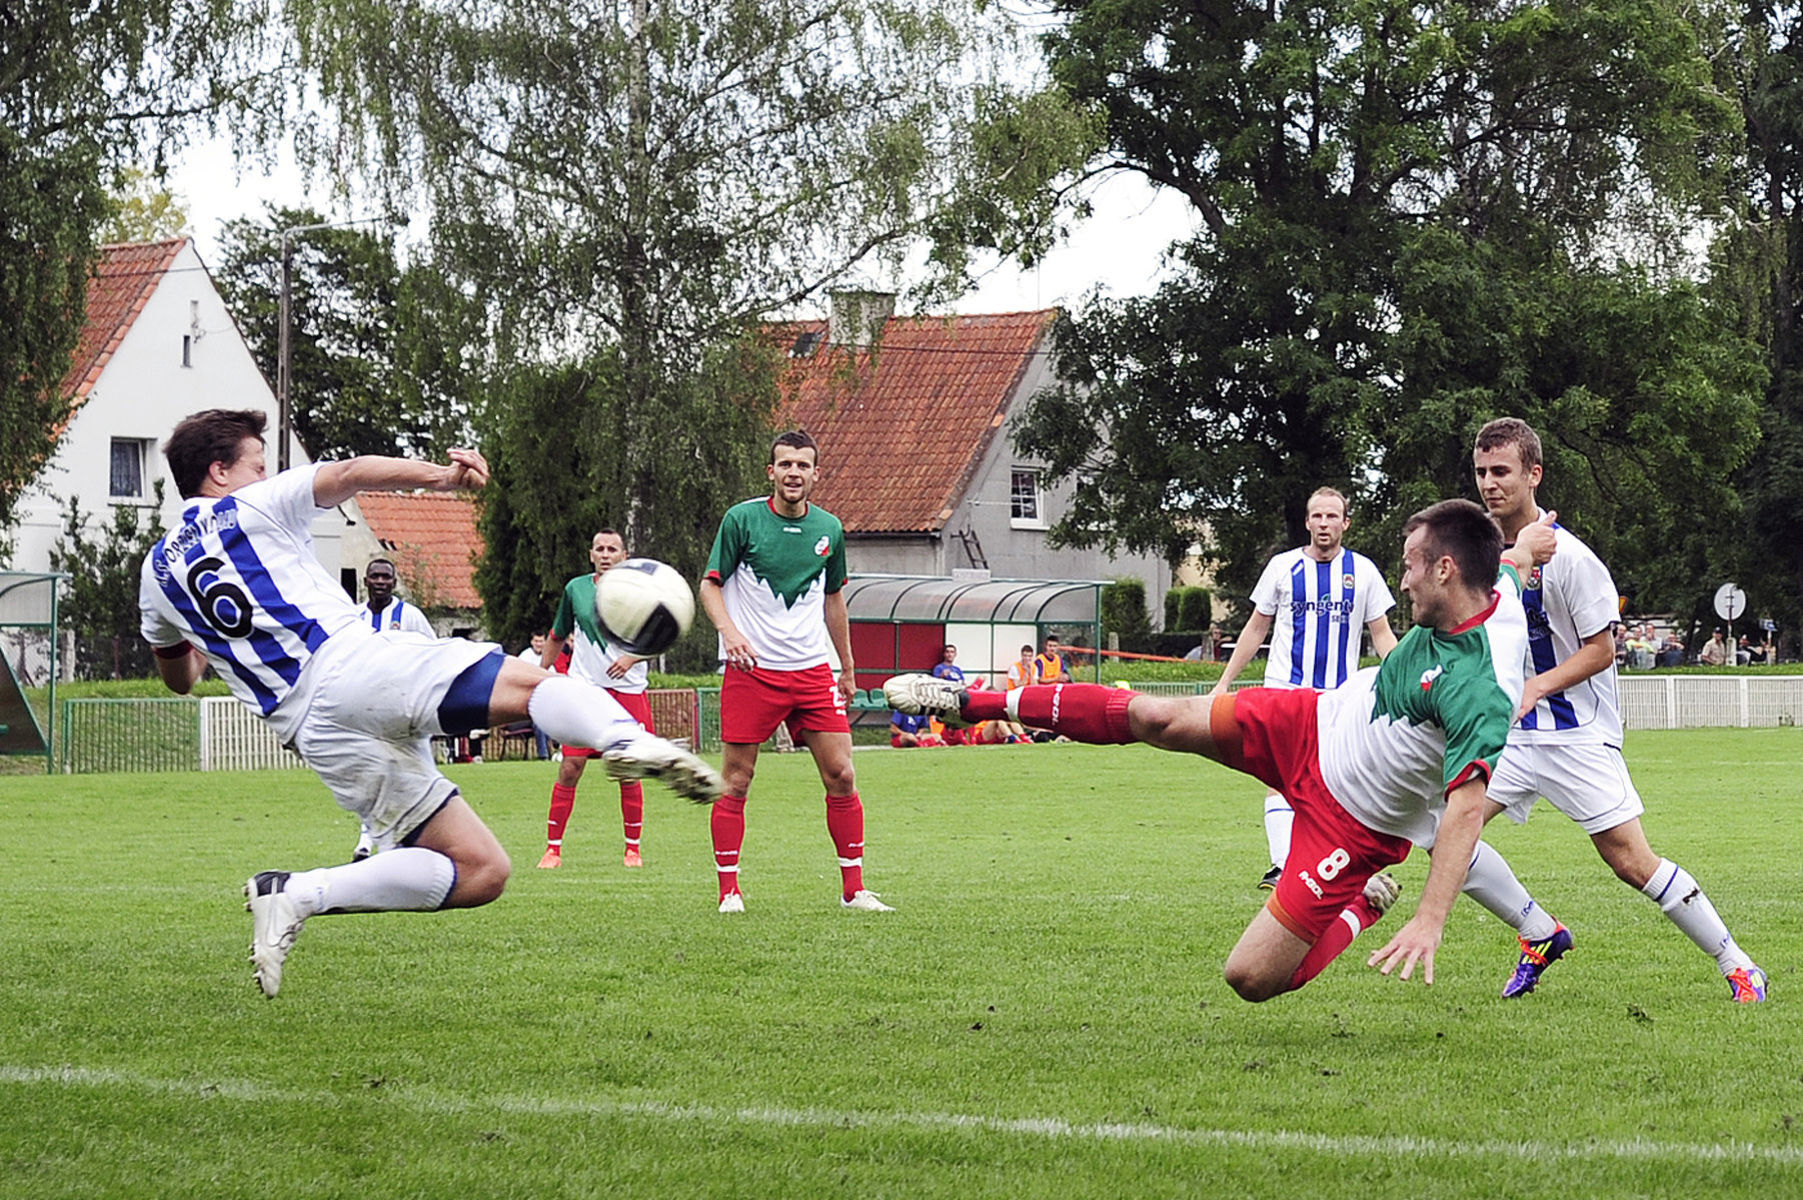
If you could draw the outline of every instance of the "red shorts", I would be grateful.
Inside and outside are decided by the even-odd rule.
[[[730,667],[725,671],[721,691],[721,737],[728,744],[760,744],[770,738],[780,724],[786,723],[792,737],[807,731],[850,734],[846,703],[830,666],[824,664],[799,671]]]
[[[607,689],[610,696],[648,732],[656,733],[647,694],[643,692],[635,693],[625,693]],[[561,750],[566,759],[585,759],[598,755],[599,751],[588,748],[565,745]]]
[[[1331,794],[1319,768],[1318,693],[1312,689],[1252,689],[1217,697],[1211,709],[1211,733],[1222,762],[1255,777],[1283,794],[1295,812],[1290,851],[1282,876],[1266,907],[1290,931],[1312,944],[1359,894],[1372,874],[1406,859],[1412,847],[1408,840],[1372,830],[1352,817]]]

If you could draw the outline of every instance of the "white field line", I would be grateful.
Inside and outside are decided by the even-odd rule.
[[[899,1113],[758,1107],[728,1108],[708,1105],[509,1096],[457,1096],[404,1087],[381,1091],[381,1103],[445,1114],[489,1113],[638,1118],[672,1122],[836,1129],[969,1131],[1045,1139],[1102,1142],[1158,1142],[1181,1146],[1305,1151],[1335,1156],[1372,1156],[1435,1159],[1453,1157],[1493,1159],[1504,1155],[1515,1161],[1576,1160],[1803,1163],[1803,1146],[1774,1146],[1732,1141],[1701,1143],[1643,1139],[1565,1142],[1440,1139],[1414,1136],[1327,1135],[1288,1131],[1197,1129],[1142,1123],[1083,1123],[1054,1118],[1006,1118],[954,1113]],[[345,1093],[272,1088],[247,1080],[205,1081],[148,1077],[109,1069],[0,1066],[0,1085],[130,1090],[191,1097],[195,1101],[274,1102],[320,1105],[342,1101]]]

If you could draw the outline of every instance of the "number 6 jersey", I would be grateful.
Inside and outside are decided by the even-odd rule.
[[[296,693],[304,668],[328,638],[343,634],[354,637],[375,637],[359,618],[357,607],[317,560],[308,527],[320,509],[314,501],[315,466],[308,465],[244,487],[225,497],[192,497],[184,504],[180,524],[157,542],[143,563],[140,588],[141,634],[155,648],[169,647],[185,641],[198,646],[237,698],[267,718],[284,740],[290,739],[307,707],[306,697]]]

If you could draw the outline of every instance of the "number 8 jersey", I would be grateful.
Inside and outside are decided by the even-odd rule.
[[[297,693],[306,664],[328,639],[341,634],[375,637],[359,619],[356,606],[317,560],[308,527],[320,509],[314,501],[315,466],[308,465],[244,487],[225,497],[192,497],[184,504],[180,525],[155,543],[142,568],[139,601],[142,637],[158,649],[186,641],[198,646],[238,699],[268,719],[285,741],[291,737],[307,707],[307,697]]]

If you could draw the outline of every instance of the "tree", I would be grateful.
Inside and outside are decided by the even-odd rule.
[[[47,460],[70,406],[61,384],[82,326],[86,285],[96,257],[96,237],[109,212],[108,192],[119,187],[121,170],[152,157],[152,172],[160,172],[167,149],[180,146],[189,122],[230,110],[243,137],[254,138],[280,115],[268,88],[280,75],[280,48],[266,43],[260,5],[224,0],[171,4],[163,0],[121,0],[101,5],[61,0],[17,0],[0,6],[0,312],[0,430],[0,534],[17,520],[17,500]]]
[[[116,188],[109,200],[109,213],[97,237],[103,243],[138,243],[160,241],[187,235],[189,222],[185,202],[181,196],[164,188],[151,173],[139,167],[125,167],[118,172]]]
[[[437,456],[453,445],[471,444],[473,412],[484,373],[485,309],[445,281],[428,261],[401,263],[390,234],[364,227],[312,229],[292,239],[290,352],[292,421],[302,443],[314,458],[329,459],[364,454]],[[317,211],[268,206],[262,219],[226,221],[222,234],[223,260],[216,275],[220,288],[266,378],[278,376],[282,231],[326,223]]]
[[[332,147],[362,147],[393,193],[425,200],[435,258],[494,314],[497,364],[527,380],[596,382],[576,389],[605,408],[606,418],[571,410],[563,427],[527,420],[536,436],[580,439],[582,472],[564,484],[615,509],[630,544],[667,557],[692,557],[693,533],[662,543],[672,526],[712,519],[744,493],[740,471],[704,472],[711,459],[737,465],[761,457],[775,400],[770,370],[720,376],[720,365],[760,358],[759,324],[836,286],[892,266],[915,244],[928,241],[936,295],[965,285],[974,247],[1030,256],[1053,236],[1058,198],[1046,187],[1093,148],[1094,123],[1052,95],[1008,87],[1013,62],[977,0],[585,0],[554,6],[506,0],[473,8],[306,0],[290,8],[336,118],[320,135]],[[562,511],[532,513],[510,500],[527,538],[560,522]],[[508,547],[516,551],[581,567],[567,542]],[[497,434],[495,458],[522,462],[531,451]],[[490,609],[510,609],[514,599],[485,590]],[[480,576],[487,588],[513,576],[499,570]],[[534,383],[515,398],[547,395]]]
[[[1580,317],[1583,288],[1601,280],[1612,304],[1639,297],[1642,315],[1688,304],[1683,286],[1664,291],[1685,218],[1722,178],[1721,137],[1735,122],[1712,83],[1700,24],[1678,3],[1470,5],[1333,2],[1302,7],[1215,0],[1193,4],[1065,0],[1065,24],[1046,39],[1054,74],[1079,104],[1099,103],[1109,115],[1109,152],[1099,169],[1132,171],[1183,194],[1201,217],[1201,234],[1173,251],[1180,270],[1153,298],[1097,302],[1055,331],[1065,386],[1038,397],[1013,432],[1018,447],[1077,482],[1077,496],[1055,539],[1159,551],[1175,562],[1197,527],[1210,528],[1224,591],[1245,596],[1269,553],[1304,540],[1305,497],[1321,483],[1354,496],[1353,544],[1385,562],[1394,556],[1393,517],[1427,495],[1463,494],[1470,433],[1501,404],[1556,416],[1603,378],[1585,329],[1530,319]],[[1696,314],[1690,327],[1717,340],[1662,365],[1668,381],[1703,375],[1728,415],[1718,470],[1740,459],[1750,438],[1735,332]],[[1631,396],[1590,391],[1627,421],[1632,403],[1690,403],[1677,389],[1643,388]],[[1686,455],[1692,448],[1659,438],[1649,453]],[[1526,361],[1544,368],[1531,380],[1516,371]],[[1555,315],[1547,288],[1569,311]]]
[[[164,533],[160,518],[164,481],[157,480],[149,507],[126,504],[114,505],[112,521],[97,537],[89,537],[89,517],[81,511],[78,500],[71,496],[64,509],[64,532],[50,553],[50,570],[69,574],[58,611],[61,628],[76,635],[76,673],[83,678],[134,678],[150,674],[149,650],[140,636],[139,591],[140,569],[151,548]],[[148,524],[140,524],[146,513]]]

